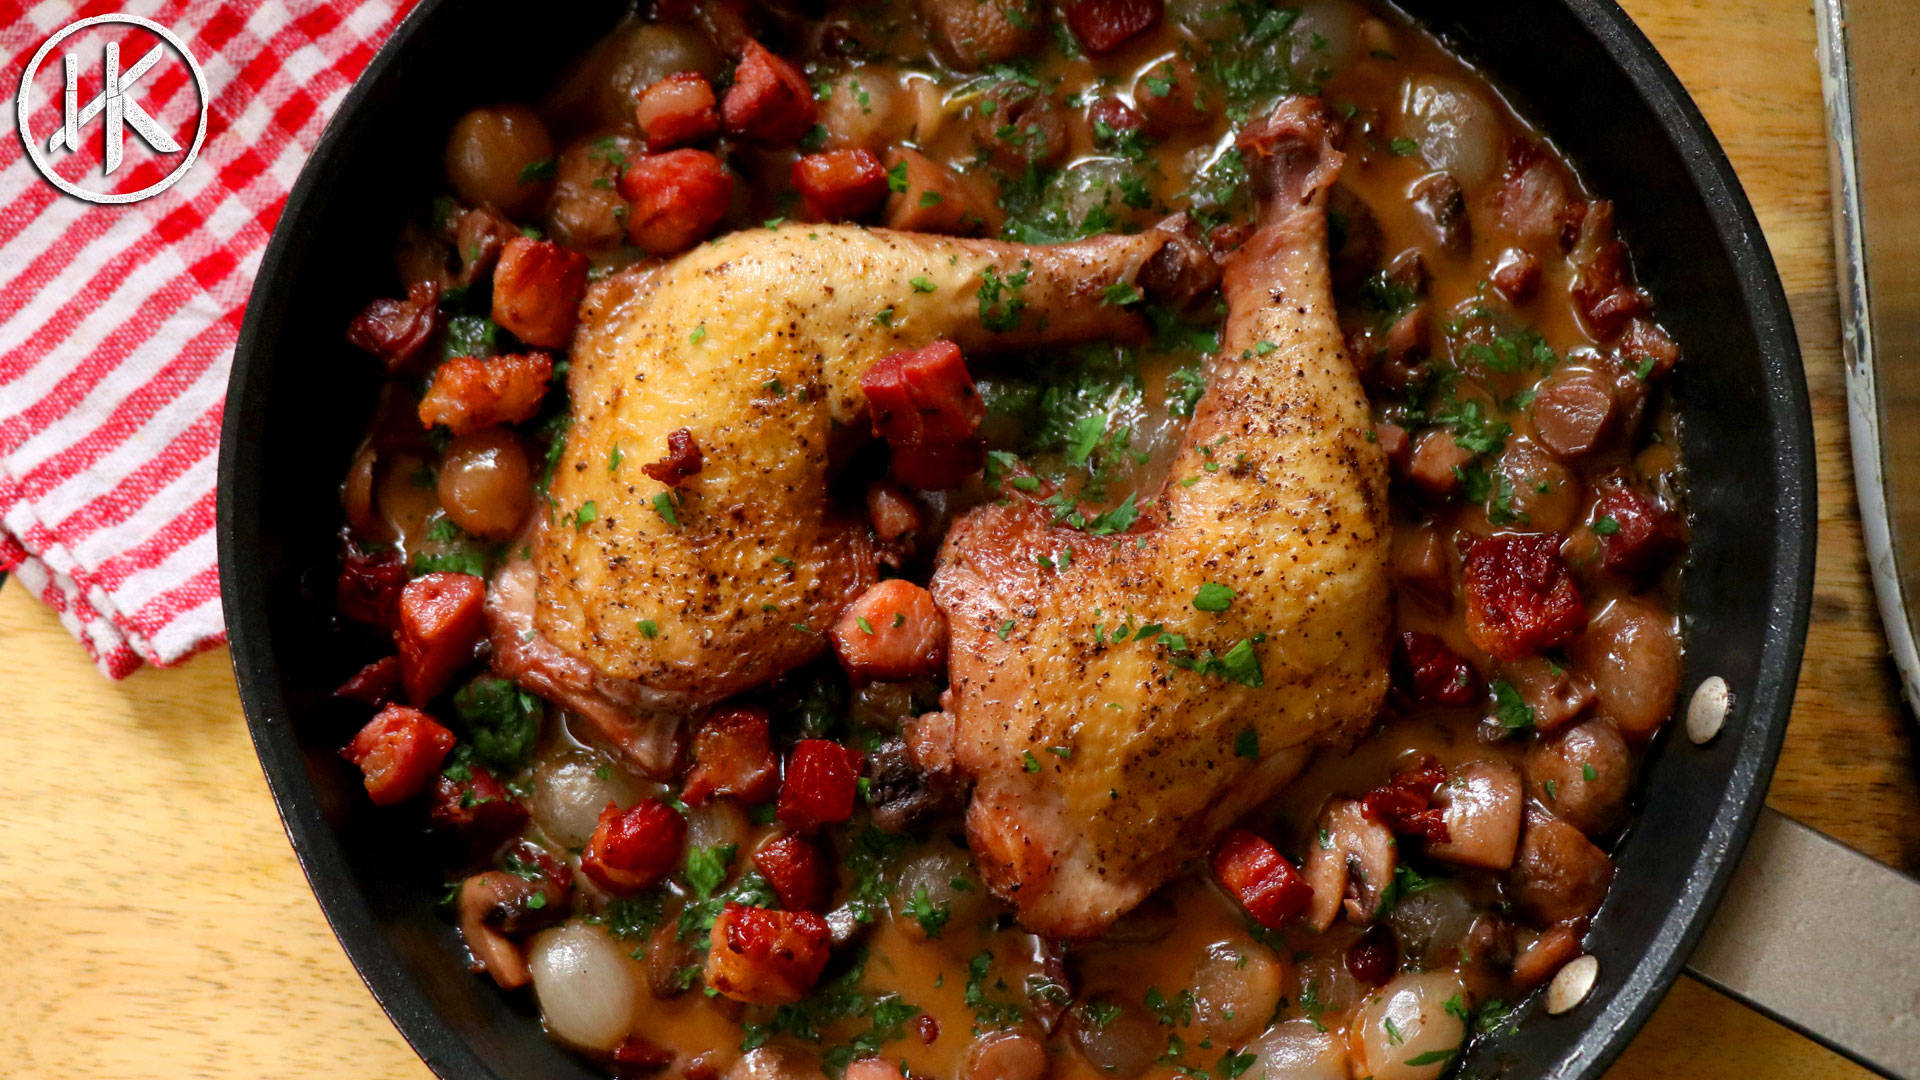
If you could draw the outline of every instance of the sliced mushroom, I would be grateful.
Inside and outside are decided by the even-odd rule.
[[[1309,926],[1324,932],[1344,909],[1350,921],[1363,925],[1371,922],[1378,910],[1383,892],[1392,879],[1398,861],[1392,834],[1386,826],[1365,816],[1359,801],[1342,799],[1330,802],[1321,814],[1318,831],[1310,843],[1303,874],[1315,893],[1306,913]]]
[[[470,969],[477,974],[485,971],[502,989],[513,990],[528,984],[531,976],[520,944],[495,927],[510,920],[507,914],[523,906],[532,896],[540,894],[539,885],[503,871],[488,871],[468,878],[462,883],[457,900],[460,932],[472,959]]]

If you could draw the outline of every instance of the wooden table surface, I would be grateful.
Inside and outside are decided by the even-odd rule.
[[[0,766],[0,952],[13,967],[0,1001],[0,1074],[23,1080],[54,1078],[424,1078],[429,1076],[373,1002],[327,929],[294,861],[248,741],[225,651],[207,654],[173,671],[144,670],[119,685],[102,680],[52,615],[11,582],[0,593],[0,652],[7,678],[0,715],[9,750]],[[1680,75],[1723,141],[1754,203],[1787,287],[1811,387],[1820,477],[1818,584],[1796,710],[1770,797],[1772,804],[1856,848],[1912,872],[1920,869],[1920,796],[1914,754],[1871,597],[1848,461],[1829,216],[1826,147],[1811,11],[1803,0],[1629,0],[1627,6]],[[1854,1065],[1689,980],[1682,981],[1612,1074],[1615,1080],[1865,1077]]]

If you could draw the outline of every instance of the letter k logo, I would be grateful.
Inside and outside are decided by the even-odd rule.
[[[105,45],[104,89],[82,109],[78,107],[78,59],[70,53],[64,57],[65,90],[64,105],[64,126],[50,137],[47,144],[49,152],[79,149],[78,131],[104,111],[104,173],[109,176],[117,170],[123,158],[124,127],[130,127],[158,153],[171,154],[180,152],[181,148],[145,111],[127,92],[160,61],[164,47],[156,45],[124,73],[120,69],[119,43],[111,42]]]

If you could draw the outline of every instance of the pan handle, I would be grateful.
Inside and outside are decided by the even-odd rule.
[[[1881,1075],[1902,1080],[1920,1080],[1920,882],[1854,851],[1769,808],[1759,818],[1740,867],[1689,964],[1689,973]]]

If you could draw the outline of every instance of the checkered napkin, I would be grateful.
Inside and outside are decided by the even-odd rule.
[[[343,94],[414,0],[298,0],[272,3],[114,0],[106,2],[0,0],[0,85],[13,97],[35,52],[75,20],[113,13],[137,14],[171,30],[204,71],[208,109],[205,141],[194,164],[168,191],[128,205],[96,205],[60,193],[29,162],[18,131],[0,147],[0,563],[52,607],[107,675],[123,678],[143,661],[169,665],[223,639],[214,533],[218,433],[230,358],[259,258],[297,174]],[[182,159],[150,152],[132,125],[143,120],[191,139],[200,103],[193,76],[171,53],[134,72],[157,40],[135,26],[100,27],[77,62],[80,105],[102,94],[106,43],[124,31],[119,64],[129,78],[125,158],[113,186],[131,191],[161,179]],[[27,121],[41,148],[63,126],[63,66],[57,45],[37,72]],[[79,152],[47,154],[54,171],[73,181],[88,172],[100,183],[105,137],[97,117],[78,129]]]

